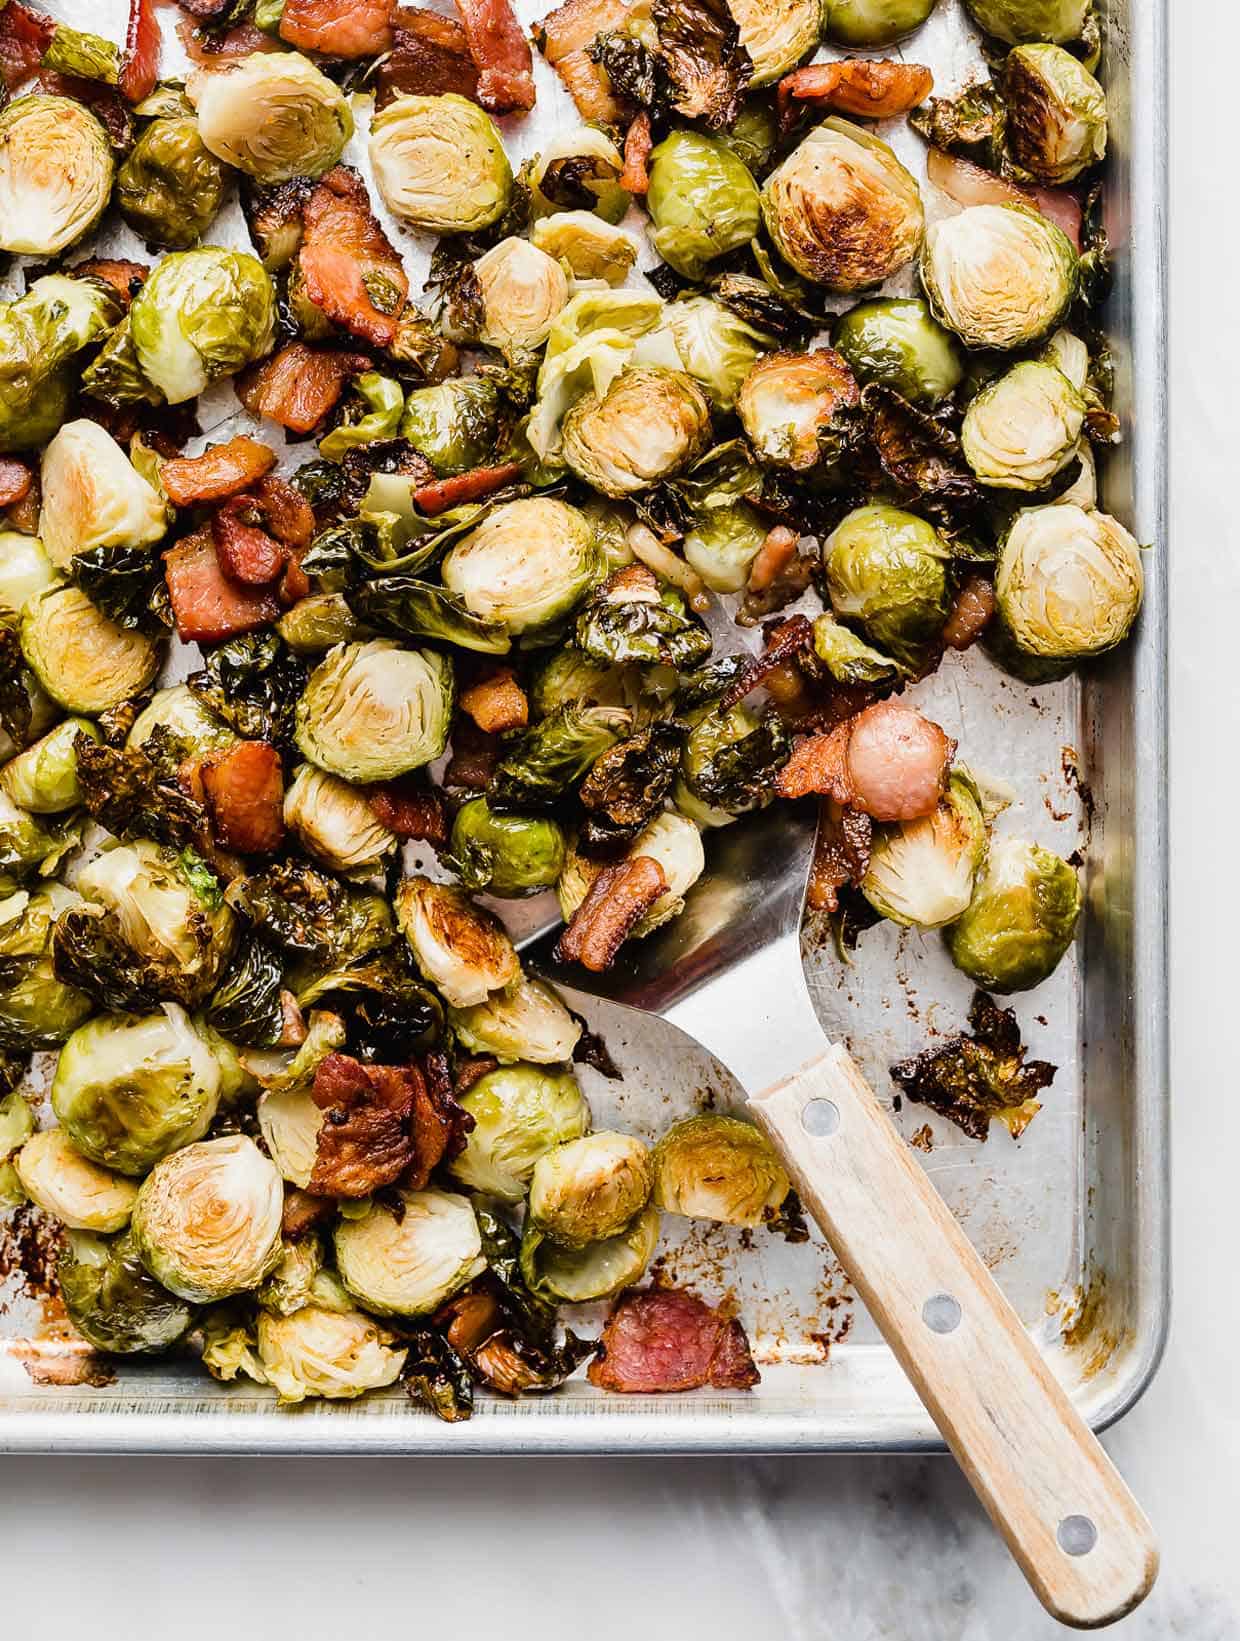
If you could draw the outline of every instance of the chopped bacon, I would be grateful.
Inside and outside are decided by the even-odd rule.
[[[557,942],[555,953],[558,961],[577,962],[592,972],[602,972],[610,967],[621,947],[640,920],[668,889],[662,865],[651,856],[639,855],[601,869]]]
[[[588,1379],[599,1388],[617,1392],[654,1394],[692,1390],[708,1386],[718,1389],[749,1389],[760,1380],[742,1324],[683,1289],[628,1290],[615,1301],[602,1333],[603,1354],[588,1367]]]
[[[236,391],[244,407],[256,416],[265,416],[296,433],[309,434],[335,406],[349,378],[370,368],[371,360],[366,355],[334,349],[315,350],[300,342],[291,342],[270,358],[248,369],[237,378]]]
[[[314,50],[333,57],[349,59],[378,55],[389,50],[393,42],[391,23],[393,0],[285,0],[278,31],[281,39],[301,50]]]
[[[312,1195],[357,1199],[399,1179],[415,1155],[411,1119],[421,1075],[416,1066],[364,1065],[349,1055],[332,1053],[319,1063],[311,1092],[314,1102],[325,1114],[318,1136],[316,1157],[307,1187]]]
[[[842,60],[805,65],[784,76],[778,86],[777,101],[782,123],[791,124],[796,102],[807,101],[822,109],[873,119],[885,119],[905,113],[929,97],[934,85],[932,71],[921,65],[889,60],[850,58]]]
[[[811,909],[834,912],[838,906],[840,889],[846,885],[859,886],[868,867],[873,835],[873,822],[869,816],[827,800],[821,805],[807,891],[807,902]]]
[[[459,1100],[483,1077],[498,1069],[500,1062],[494,1056],[480,1055],[458,1061],[455,1072],[454,1093]]]
[[[271,447],[247,435],[238,435],[222,444],[212,446],[196,457],[178,457],[164,463],[160,477],[165,493],[176,507],[218,501],[246,490],[275,466],[276,454]]]
[[[284,987],[279,994],[282,1013],[282,1023],[281,1032],[276,1046],[287,1049],[299,1047],[306,1039],[308,1033],[303,1013],[293,992]]]
[[[130,0],[125,45],[118,82],[120,93],[129,104],[136,104],[149,96],[157,83],[161,40],[161,31],[153,0]]]
[[[213,541],[222,567],[229,577],[248,586],[265,587],[284,571],[288,559],[288,549],[258,525],[262,515],[255,497],[243,494],[231,498],[215,511],[211,521]]]
[[[796,533],[783,525],[773,527],[767,534],[751,565],[747,583],[748,590],[755,593],[766,591],[787,568],[796,554],[798,542]]]
[[[209,757],[201,766],[203,791],[215,839],[224,848],[245,854],[272,853],[283,843],[283,774],[280,756],[275,747],[266,741],[245,740]]]
[[[978,575],[968,578],[960,589],[941,635],[942,642],[947,647],[959,650],[967,649],[983,631],[994,615],[996,606],[993,584],[985,577]]]
[[[876,702],[825,734],[804,737],[795,744],[791,758],[776,778],[777,791],[784,797],[800,797],[813,793],[833,798],[838,804],[850,806],[878,821],[911,820],[932,813],[940,797],[956,746],[938,724],[894,700]]]
[[[269,475],[260,479],[253,487],[253,493],[271,534],[279,541],[294,549],[303,549],[310,544],[316,529],[313,511],[308,502],[292,484],[274,475]]]
[[[290,555],[279,584],[278,592],[281,604],[290,608],[308,596],[311,590],[311,584],[298,559]]]
[[[479,69],[478,100],[483,107],[494,113],[530,110],[534,105],[536,96],[530,45],[516,17],[510,0],[455,0],[457,11],[464,27],[471,54]]]
[[[376,347],[388,347],[395,336],[398,318],[408,298],[408,278],[400,258],[375,217],[362,178],[348,166],[338,165],[321,180],[303,209],[304,232],[299,258],[305,296],[331,320]]]
[[[511,667],[499,667],[488,676],[464,690],[459,697],[459,708],[471,717],[481,730],[488,733],[499,734],[527,726],[529,715],[528,701]]]
[[[567,0],[546,16],[540,26],[540,49],[567,89],[583,119],[622,125],[626,117],[626,105],[613,94],[606,70],[593,62],[588,50],[599,34],[621,30],[630,19],[629,0]]]
[[[645,196],[649,187],[648,163],[653,145],[650,115],[643,109],[635,116],[626,133],[623,153],[624,163],[619,179],[620,187],[637,196]]]
[[[7,88],[12,89],[18,86],[36,70],[55,32],[56,24],[54,19],[18,0],[9,0],[8,4],[0,9],[0,77]]]
[[[438,848],[446,847],[448,839],[447,819],[442,798],[437,792],[417,783],[416,777],[410,776],[395,781],[367,788],[367,799],[378,820],[403,841],[426,841]]]
[[[417,488],[413,493],[414,503],[423,514],[433,516],[465,503],[479,500],[519,478],[522,468],[516,461],[495,466],[481,468],[449,478],[437,480]]]
[[[127,152],[133,142],[133,122],[129,108],[114,87],[103,82],[62,74],[47,68],[41,68],[28,89],[73,100],[87,108],[104,128],[112,148],[118,155]]]
[[[91,258],[65,270],[74,277],[91,277],[101,280],[108,285],[127,308],[150,272],[149,265],[122,259]]]
[[[277,39],[247,20],[222,33],[200,29],[187,17],[176,24],[176,32],[190,59],[200,67],[208,68],[226,65],[230,60],[260,52],[272,52],[282,49]],[[205,15],[196,9],[195,15]]]
[[[828,732],[802,737],[795,742],[790,758],[777,774],[775,785],[779,795],[788,798],[799,798],[812,794],[832,797],[839,803],[848,803],[852,796],[847,770],[848,743],[851,736],[851,719]]]
[[[724,711],[737,704],[798,655],[811,649],[813,644],[813,626],[805,615],[796,614],[776,624],[767,636],[763,653],[749,662],[746,668],[724,693],[720,704]]]
[[[451,756],[443,777],[445,786],[466,788],[473,790],[485,790],[493,774],[499,755],[499,739],[480,730],[473,720],[458,714],[454,721],[451,742]]]
[[[34,470],[24,462],[14,457],[0,456],[0,508],[10,508],[21,502],[30,494],[34,481]]]
[[[21,534],[37,535],[41,500],[41,489],[38,472],[32,474],[25,493],[18,500],[7,505],[6,517],[7,525]]]
[[[927,157],[927,175],[930,181],[964,207],[985,204],[1015,204],[1034,208],[1063,231],[1078,252],[1081,248],[1082,217],[1080,204],[1069,191],[1034,187],[1024,188],[1004,179],[967,160],[932,146]]]
[[[281,1227],[282,1238],[296,1243],[312,1229],[331,1220],[337,1211],[329,1199],[312,1197],[307,1191],[287,1186],[285,1190]]]
[[[244,587],[230,580],[221,566],[209,531],[201,530],[183,539],[164,555],[166,578],[178,635],[184,642],[217,641],[267,626],[280,615],[280,604],[271,589]]]
[[[457,1101],[446,1056],[438,1050],[425,1056],[415,1093],[412,1115],[413,1156],[401,1181],[408,1189],[419,1190],[425,1188],[434,1169],[443,1161],[451,1161],[461,1153],[476,1121]]]
[[[479,71],[471,55],[465,30],[458,21],[419,7],[398,7],[393,15],[394,49],[375,69],[376,109],[382,109],[399,94],[437,95],[453,93],[478,101]]]

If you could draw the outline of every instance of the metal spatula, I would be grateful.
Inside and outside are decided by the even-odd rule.
[[[1158,1553],[1151,1527],[1095,1437],[1079,1416],[960,1227],[887,1117],[847,1051],[827,1040],[811,1006],[801,963],[799,932],[815,833],[810,818],[782,806],[715,834],[708,873],[690,894],[685,912],[653,936],[626,944],[614,969],[602,976],[556,964],[547,932],[525,953],[530,966],[562,985],[666,1018],[714,1053],[746,1088],[753,1115],[782,1154],[795,1185],[1042,1603],[1059,1621],[1082,1628],[1115,1622],[1145,1598],[1157,1573]]]

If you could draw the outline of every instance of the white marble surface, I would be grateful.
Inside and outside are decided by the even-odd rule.
[[[168,1634],[185,1641],[291,1635],[305,1641],[353,1636],[499,1633],[513,1641],[626,1641],[637,1635],[725,1641],[1040,1641],[1061,1631],[1037,1609],[948,1460],[856,1460],[735,1462],[329,1462],[11,1461],[0,1465],[0,1635],[88,1635],[95,1641]],[[1233,960],[1239,909],[1234,866],[1240,703],[1235,664],[1240,588],[1236,383],[1240,376],[1234,119],[1240,19],[1227,0],[1173,5],[1173,497],[1172,722],[1175,1305],[1171,1346],[1154,1388],[1106,1442],[1154,1518],[1163,1542],[1163,1576],[1146,1606],[1118,1628],[1131,1641],[1240,1639],[1240,1431],[1235,1253],[1240,1221],[1234,1162],[1240,1150]]]

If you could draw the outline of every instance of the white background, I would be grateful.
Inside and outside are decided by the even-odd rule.
[[[1038,1611],[948,1460],[822,1460],[737,1462],[0,1460],[0,1635],[231,1641],[496,1634],[508,1641],[767,1641],[1038,1641],[1064,1632]],[[1146,1607],[1117,1628],[1126,1641],[1240,1639],[1240,1321],[1236,1277],[1240,1219],[1240,1098],[1236,950],[1240,929],[1237,861],[1240,735],[1240,336],[1237,129],[1240,16],[1229,0],[1172,4],[1172,542],[1171,708],[1172,922],[1175,1294],[1171,1348],[1152,1391],[1106,1442],[1153,1517],[1163,1543],[1163,1575]]]

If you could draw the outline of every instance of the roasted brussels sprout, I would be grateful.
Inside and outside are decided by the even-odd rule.
[[[705,869],[705,855],[698,826],[684,814],[674,810],[659,812],[626,850],[627,857],[647,856],[654,859],[662,868],[667,885],[665,893],[634,927],[631,938],[642,938],[683,910],[685,895]],[[599,862],[589,860],[573,849],[567,857],[556,889],[562,915],[567,922],[584,899],[601,866]]]
[[[1121,642],[1135,622],[1142,598],[1143,574],[1139,547],[1127,530],[1111,516],[1068,503],[1025,510],[1017,516],[1002,546],[995,576],[995,592],[1002,624],[1020,649],[1031,655],[1065,661],[1100,654]]]
[[[992,844],[967,909],[944,933],[953,963],[978,985],[991,992],[1010,993],[1035,988],[1052,973],[1072,943],[1081,907],[1081,890],[1075,870],[1059,856],[1027,840],[1007,838]]]
[[[531,241],[543,252],[555,259],[578,280],[602,279],[611,286],[623,285],[637,258],[637,243],[623,228],[606,222],[588,210],[561,211],[536,221],[531,228]]]
[[[1036,212],[1020,206],[987,204],[968,207],[956,215],[936,221],[927,232],[920,265],[922,282],[936,318],[973,348],[1011,349],[1035,343],[1057,325],[1074,298],[1078,276],[1077,256],[1070,242],[1059,228]]]
[[[646,204],[653,226],[650,237],[654,249],[674,269],[692,281],[703,278],[711,262],[753,239],[762,217],[757,186],[743,162],[721,139],[693,131],[676,129],[652,150]]]
[[[724,826],[737,816],[766,805],[773,795],[773,776],[787,760],[792,742],[777,715],[769,713],[761,720],[742,704],[727,708],[715,706],[698,714],[681,751],[680,775],[674,793],[677,804],[698,826]]]
[[[513,636],[543,626],[570,613],[603,571],[590,523],[579,510],[555,498],[531,497],[504,504],[489,512],[478,527],[455,544],[444,559],[441,571],[444,584],[472,613],[488,621],[502,623]]]
[[[81,350],[104,337],[120,318],[120,306],[111,290],[101,282],[52,274],[36,280],[19,300],[0,304],[0,452],[34,449],[47,442],[64,420],[74,385],[68,362]]]
[[[814,620],[814,651],[836,681],[851,686],[861,686],[896,683],[900,676],[900,668],[895,662],[872,647],[827,611]]]
[[[976,787],[966,775],[956,770],[949,778],[947,789],[933,813],[920,819],[881,825],[876,828],[869,862],[861,887],[867,900],[881,916],[904,926],[929,929],[942,927],[959,917],[969,905],[976,875],[986,850],[986,828]]]
[[[461,889],[416,875],[403,880],[396,894],[395,907],[397,920],[406,937],[420,973],[433,984],[451,1006],[466,1007],[481,1003],[491,994],[519,978],[520,966],[514,947],[499,922],[483,908],[475,906]]]
[[[235,744],[237,736],[210,711],[186,684],[178,684],[158,691],[134,720],[125,744],[132,748],[143,748],[158,729],[167,729],[179,741],[186,743],[194,755],[203,756]]]
[[[528,1221],[521,1242],[520,1264],[523,1279],[532,1292],[544,1298],[578,1304],[605,1298],[642,1280],[657,1245],[660,1231],[660,1214],[651,1203],[631,1223],[614,1236],[579,1247],[566,1247]]]
[[[530,173],[533,208],[539,212],[562,207],[583,208],[609,224],[619,223],[629,207],[630,196],[619,180],[624,167],[624,156],[609,135],[597,125],[583,125],[553,136],[545,150],[534,160]]]
[[[306,764],[300,765],[284,795],[284,822],[310,856],[339,873],[367,876],[375,871],[398,848],[399,840],[379,819],[362,791],[351,783]]]
[[[545,343],[553,322],[568,300],[568,283],[561,265],[537,245],[512,235],[488,250],[474,265],[474,273],[481,292],[484,322],[479,339],[516,357]]]
[[[0,251],[52,257],[89,232],[104,212],[111,192],[114,168],[111,146],[103,126],[81,103],[65,97],[36,94],[18,97],[0,112]]]
[[[463,881],[473,890],[483,890],[502,898],[515,898],[543,890],[556,882],[562,867],[566,847],[563,831],[555,818],[516,813],[496,813],[482,796],[465,802],[455,816],[450,839],[451,854]]]
[[[452,709],[453,679],[451,659],[436,652],[405,649],[385,639],[363,644],[346,644],[333,648],[312,674],[296,710],[296,743],[302,754],[318,767],[347,780],[362,783],[391,780],[438,758],[446,745]]]
[[[538,667],[531,680],[529,694],[534,718],[543,718],[565,705],[588,707],[623,708],[630,705],[640,688],[640,680],[632,669],[598,662],[574,648],[566,646],[552,652]]]
[[[832,116],[813,130],[768,178],[761,193],[762,211],[767,230],[782,256],[801,276],[838,291],[856,291],[883,281],[914,259],[922,242],[924,215],[918,185],[885,142],[852,123]]]
[[[352,611],[343,593],[319,593],[303,598],[285,612],[277,623],[277,631],[291,650],[299,656],[320,656],[337,644],[350,642],[367,635],[362,625]]]
[[[982,389],[968,404],[961,430],[961,447],[978,481],[990,487],[1034,492],[1044,487],[1075,458],[1085,418],[1086,407],[1084,399],[1060,370],[1048,363],[1030,360],[1017,364]]]
[[[53,969],[52,936],[57,914],[76,899],[70,892],[55,884],[33,894],[19,892],[0,903],[0,1047],[19,1050],[58,1047],[91,1013],[94,1007],[86,994],[59,979]]]
[[[686,561],[708,587],[717,592],[739,592],[745,587],[753,561],[766,538],[768,526],[745,501],[701,511],[683,540],[682,549]]]
[[[661,1137],[654,1148],[654,1201],[663,1211],[728,1224],[755,1227],[774,1216],[791,1190],[789,1177],[769,1141],[755,1125],[727,1115],[703,1114],[679,1121]]]
[[[1107,108],[1105,96],[1097,80],[1078,59],[1058,44],[1032,44],[1017,46],[1009,55],[1004,70],[1007,111],[1006,134],[1014,161],[1040,181],[1055,187],[1066,185],[1105,157],[1107,138]]]
[[[823,0],[728,0],[728,9],[737,25],[741,44],[748,53],[753,66],[749,80],[750,87],[761,87],[779,79],[811,52],[818,43],[823,23]]]
[[[518,1063],[489,1072],[476,1081],[460,1101],[476,1123],[461,1154],[450,1164],[450,1172],[460,1183],[480,1193],[515,1205],[524,1199],[536,1161],[557,1145],[584,1136],[590,1129],[590,1109],[571,1071],[553,1072],[538,1066]]]
[[[230,1135],[185,1146],[156,1164],[139,1189],[132,1220],[133,1241],[146,1268],[168,1291],[192,1303],[210,1303],[256,1287],[279,1261],[283,1189],[279,1174],[252,1139],[244,1135]]]
[[[884,505],[869,505],[850,512],[822,545],[831,604],[836,615],[858,623],[869,639],[903,665],[915,670],[918,656],[941,630],[950,608],[947,573],[952,553],[932,525],[912,514]]]
[[[320,455],[331,461],[341,461],[350,450],[396,436],[404,408],[405,397],[399,381],[378,372],[366,371],[354,377],[351,385],[354,397],[350,402],[351,413],[318,442]]]
[[[653,1190],[654,1172],[650,1149],[634,1135],[600,1130],[560,1144],[537,1159],[531,1175],[528,1214],[531,1225],[562,1246],[576,1249],[620,1234],[646,1206]]]
[[[115,201],[125,223],[148,244],[170,250],[187,250],[196,245],[218,213],[224,198],[225,169],[203,142],[196,119],[185,115],[154,119],[141,134],[117,173]]]
[[[129,322],[141,371],[173,405],[197,397],[212,380],[235,372],[269,351],[275,335],[275,298],[271,281],[256,258],[246,253],[203,245],[196,249],[168,254],[159,262],[132,303]]]
[[[48,587],[56,580],[55,572],[41,542],[37,537],[9,531],[0,531],[0,617],[7,617],[7,625],[19,614],[26,601]]]
[[[710,404],[692,377],[680,371],[657,366],[634,366],[621,371],[602,396],[587,394],[567,413],[562,426],[563,455],[569,470],[607,496],[621,497],[638,492],[682,469],[705,449],[711,435]]]
[[[70,712],[94,717],[141,693],[151,684],[159,667],[159,646],[144,634],[118,626],[107,617],[74,585],[56,584],[30,599],[23,610],[20,637],[25,660],[49,696]]]
[[[201,140],[213,155],[266,185],[302,176],[319,177],[337,163],[354,128],[349,105],[341,90],[301,53],[254,53],[190,75],[187,91],[196,109]]]
[[[80,828],[70,816],[67,820],[35,816],[19,806],[0,788],[0,894],[7,894],[36,876],[48,876],[79,840]]]
[[[1010,45],[1038,41],[1066,44],[1084,38],[1091,15],[1091,0],[965,0],[966,8],[980,28],[993,37]]]
[[[353,1309],[342,1311],[311,1303],[285,1316],[261,1311],[257,1320],[257,1351],[266,1381],[276,1389],[281,1404],[294,1405],[312,1396],[332,1400],[351,1399],[395,1382],[403,1366],[408,1350],[395,1347],[397,1338],[373,1319]]]
[[[21,1148],[15,1164],[20,1182],[30,1200],[72,1229],[106,1233],[122,1230],[129,1222],[138,1190],[133,1181],[98,1165],[83,1155],[74,1145],[63,1128],[56,1127],[32,1135]]]
[[[755,364],[740,388],[737,411],[758,460],[800,472],[836,464],[856,434],[858,394],[856,384],[844,360],[830,348],[807,353],[781,352],[767,355]]]
[[[731,410],[738,394],[759,355],[775,346],[775,338],[756,328],[717,301],[703,296],[684,298],[669,305],[665,317],[685,369],[706,391],[713,404],[721,410]]]
[[[113,1354],[144,1355],[161,1353],[179,1341],[193,1323],[193,1309],[156,1282],[142,1264],[131,1232],[108,1238],[78,1232],[70,1234],[57,1262],[57,1283],[70,1320],[76,1330],[97,1349]]]
[[[409,392],[399,431],[442,477],[464,472],[485,463],[493,451],[497,435],[499,410],[497,390],[489,379],[475,376],[453,379]]]
[[[164,536],[168,521],[162,496],[139,474],[115,440],[98,422],[84,418],[64,424],[46,447],[42,458],[39,536],[54,566],[65,571],[75,556],[101,546],[139,547],[153,544]]]
[[[549,984],[522,974],[519,978],[478,1005],[462,1009],[449,1008],[449,1019],[463,1047],[476,1054],[492,1054],[504,1064],[525,1060],[541,1065],[558,1064],[570,1060],[582,1029]]]
[[[448,233],[475,232],[494,224],[508,208],[512,194],[512,172],[498,128],[486,112],[463,96],[448,94],[437,96],[401,95],[389,103],[371,122],[369,153],[375,181],[384,202],[395,217],[412,226]]]
[[[0,785],[11,801],[22,809],[35,814],[57,814],[77,807],[82,801],[74,743],[79,733],[97,741],[99,733],[89,719],[69,718],[11,760],[0,772]]]
[[[398,1192],[399,1209],[373,1202],[359,1217],[342,1219],[336,1227],[334,1240],[337,1269],[346,1288],[365,1308],[380,1315],[417,1316],[429,1314],[460,1288],[479,1275],[486,1266],[477,1219],[469,1201],[460,1195],[434,1190]]]
[[[126,1174],[141,1176],[168,1153],[204,1136],[218,1108],[223,1072],[211,1049],[179,1006],[166,1003],[160,1012],[146,1017],[101,1016],[76,1029],[62,1049],[50,1091],[54,1113],[79,1150],[98,1163]]]
[[[911,403],[932,407],[953,392],[964,377],[964,365],[957,340],[934,319],[926,303],[918,298],[875,298],[856,305],[838,318],[832,332],[832,345],[844,357],[857,380],[863,384],[874,382],[890,387]]]
[[[933,11],[937,0],[824,0],[823,34],[825,38],[835,44],[852,48],[888,46],[921,26]]]

